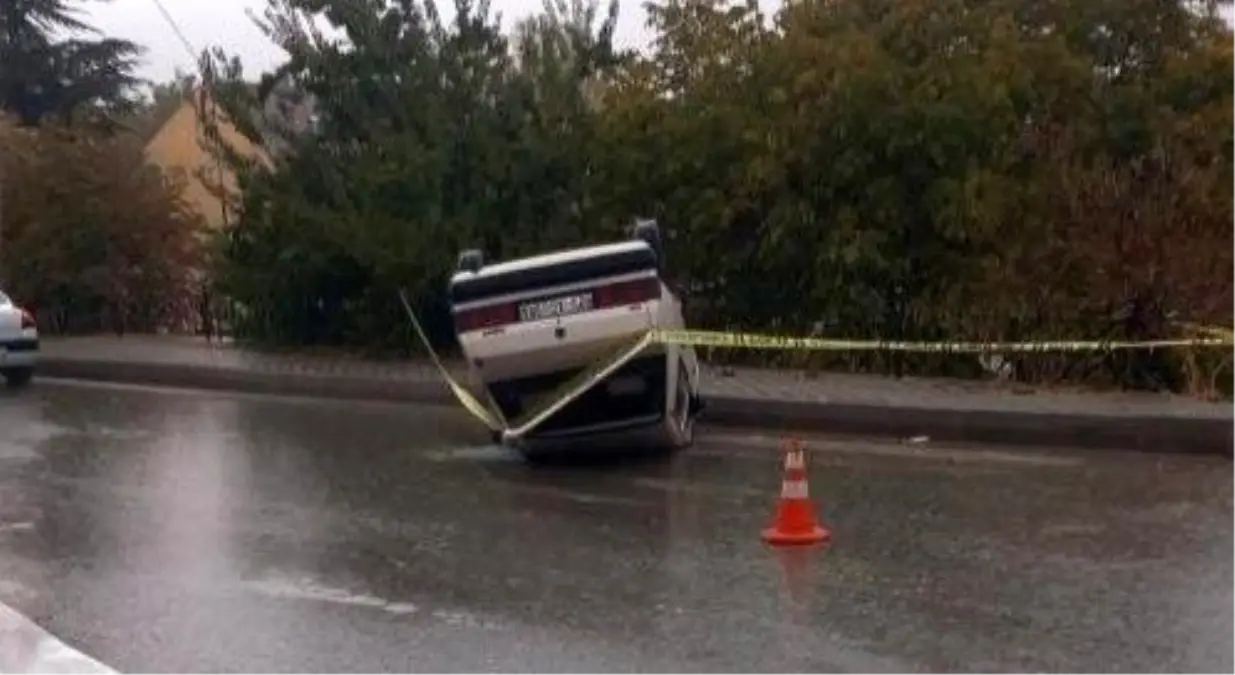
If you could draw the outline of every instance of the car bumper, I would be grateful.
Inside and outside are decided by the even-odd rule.
[[[35,337],[24,337],[19,339],[0,340],[0,369],[14,368],[33,367],[37,362],[39,350],[39,339]]]

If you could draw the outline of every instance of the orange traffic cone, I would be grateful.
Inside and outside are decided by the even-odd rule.
[[[829,541],[832,533],[817,520],[809,495],[806,465],[806,454],[801,442],[795,439],[785,444],[784,476],[781,496],[774,524],[762,533],[763,541],[775,546],[808,545]]]

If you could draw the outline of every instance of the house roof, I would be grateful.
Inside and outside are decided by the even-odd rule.
[[[185,102],[181,101],[180,105],[170,105],[160,106],[151,111],[150,116],[144,124],[138,125],[135,130],[139,138],[143,144],[148,143],[168,122],[171,118],[180,108]]]
[[[287,147],[281,130],[297,133],[310,129],[316,108],[316,102],[311,95],[301,94],[289,85],[280,84],[275,87],[262,103],[261,108],[253,110],[251,120],[261,136],[261,146],[270,152],[277,153]],[[164,128],[184,105],[158,111],[156,118],[152,119],[149,128],[139,132],[143,143],[147,145],[160,134]],[[197,85],[185,97],[185,103],[201,108],[201,96],[209,96],[208,90],[203,85]],[[259,85],[255,83],[247,83],[247,87],[256,95]]]

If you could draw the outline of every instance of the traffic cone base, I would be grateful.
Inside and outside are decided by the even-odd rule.
[[[765,542],[774,546],[804,546],[829,542],[831,538],[831,532],[819,525],[815,525],[811,529],[804,532],[786,532],[774,527],[765,529],[762,533],[762,537]]]

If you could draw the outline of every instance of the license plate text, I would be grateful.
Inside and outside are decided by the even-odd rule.
[[[526,303],[519,306],[519,313],[520,321],[534,321],[570,315],[593,310],[593,298],[591,293],[585,293]]]

